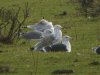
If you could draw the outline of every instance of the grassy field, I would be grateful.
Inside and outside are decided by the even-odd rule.
[[[69,70],[73,70],[73,73],[69,74],[70,75],[100,75],[100,56],[92,52],[91,48],[96,46],[99,45],[100,45],[100,20],[99,22],[100,18],[99,17],[93,20],[92,19],[88,19],[84,17],[80,16],[77,16],[76,13],[77,11],[74,9],[76,8],[75,4],[71,3],[70,0],[0,0],[0,7],[7,7],[7,8],[20,6],[21,7],[23,8],[25,3],[28,2],[31,9],[30,14],[30,16],[26,22],[25,25],[32,24],[37,22],[43,18],[41,17],[43,17],[49,21],[53,22],[54,26],[55,24],[59,24],[63,26],[62,33],[63,31],[63,35],[68,35],[72,37],[71,42],[72,47],[72,51],[71,53],[61,52],[49,52],[45,53],[41,52],[32,52],[29,50],[30,46],[28,42],[24,42],[25,40],[16,41],[15,43],[11,45],[7,45],[0,43],[0,75],[68,75],[66,74],[52,74],[53,71],[58,70],[64,70],[62,69]],[[64,13],[62,12],[66,11],[67,13],[67,15],[62,16],[58,14]],[[93,62],[99,62],[98,64],[93,64],[95,65],[90,64]],[[3,69],[8,69],[6,70],[2,70],[2,67],[6,67]],[[30,45],[32,46],[34,42]],[[22,18],[22,13],[21,16]]]

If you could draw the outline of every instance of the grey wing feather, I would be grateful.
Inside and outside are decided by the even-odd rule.
[[[38,32],[28,32],[24,34],[23,33],[23,38],[28,39],[40,39],[42,35],[42,33]]]
[[[46,46],[52,45],[52,43],[55,38],[54,36],[47,36],[49,37],[42,38],[40,42],[38,44],[37,42],[36,48],[37,46],[37,50],[40,50],[44,47],[48,47]]]

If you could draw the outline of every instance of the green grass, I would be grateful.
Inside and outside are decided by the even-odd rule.
[[[47,53],[37,52],[30,52],[29,49],[30,45],[26,43],[23,43],[24,40],[21,40],[12,45],[10,45],[0,44],[0,50],[4,52],[1,52],[0,55],[0,66],[7,66],[10,68],[10,72],[4,73],[0,73],[0,75],[52,75],[52,73],[54,70],[63,69],[71,69],[75,72],[74,73],[69,75],[99,75],[100,73],[100,65],[89,65],[90,62],[96,61],[100,62],[100,56],[92,52],[91,48],[96,46],[99,45],[100,45],[100,28],[99,24],[100,24],[99,18],[98,18],[94,20],[90,20],[81,16],[77,16],[75,15],[76,11],[75,9],[75,5],[71,3],[67,0],[0,0],[0,7],[5,7],[9,8],[13,6],[15,6],[13,7],[19,6],[23,8],[25,2],[28,2],[31,9],[30,16],[25,24],[26,25],[35,23],[42,19],[42,17],[45,17],[48,21],[52,21],[54,25],[55,24],[59,24],[63,26],[62,32],[63,30],[63,35],[68,35],[72,37],[71,42],[72,47],[72,51],[71,53],[59,52],[56,53],[52,52]],[[67,11],[68,15],[64,16],[54,16],[64,12],[62,11]],[[75,60],[78,60],[76,63]],[[22,18],[22,13],[21,16]],[[31,46],[33,45],[32,43]]]

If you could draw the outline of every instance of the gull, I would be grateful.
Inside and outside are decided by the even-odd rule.
[[[27,40],[37,39],[41,39],[42,35],[42,33],[36,31],[32,32],[34,31],[29,31],[27,32],[21,32],[19,33],[19,37],[23,38]]]
[[[34,30],[35,31],[44,32],[44,30],[48,29],[52,29],[53,30],[54,29],[53,26],[52,22],[48,22],[47,20],[43,19],[41,20],[40,21],[40,22],[33,25],[24,26],[23,28],[29,28]]]
[[[20,39],[24,39],[30,43],[28,43],[30,46],[31,48],[31,42],[32,40],[36,40],[39,41],[42,37],[42,33],[34,31],[35,32],[31,31],[27,31],[29,32],[16,32],[18,36]]]
[[[40,21],[40,22],[33,25],[30,25],[22,27],[23,28],[30,28],[34,30],[34,31],[25,32],[21,32],[18,34],[22,35],[20,36],[26,39],[40,39],[40,37],[42,37],[43,32],[47,29],[52,29],[50,30],[54,31],[54,26],[53,28],[52,22],[48,22],[47,20],[43,19],[41,20]]]
[[[55,24],[54,29],[55,40],[53,41],[53,45],[56,44],[61,43],[62,39],[62,30],[61,32],[62,26],[60,25],[56,25]]]
[[[42,51],[46,52],[45,47],[51,45],[55,38],[54,36],[54,32],[50,29],[48,29],[43,32],[44,35],[41,39],[35,46],[34,50],[36,51],[37,50],[44,50]]]
[[[71,37],[67,35],[66,35],[64,36],[63,36],[62,41],[63,42],[58,44],[52,45],[51,47],[49,46],[44,48],[48,51],[62,51],[71,52],[71,45],[69,39],[70,41]]]
[[[62,44],[65,44],[66,46],[67,52],[71,52],[71,46],[70,41],[69,41],[71,37],[67,35],[66,35],[63,37]]]
[[[48,29],[52,29],[50,30],[54,31],[54,26],[53,28],[52,22],[48,22],[47,20],[43,19],[41,20],[37,23],[33,25],[30,25],[22,27],[23,28],[29,28],[35,30],[30,32],[25,33],[21,33],[22,37],[30,39],[41,39],[39,38],[44,36],[43,32]]]

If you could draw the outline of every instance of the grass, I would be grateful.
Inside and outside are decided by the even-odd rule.
[[[9,67],[9,72],[0,73],[0,75],[52,75],[52,73],[54,70],[65,69],[71,69],[75,72],[69,75],[99,75],[100,73],[100,65],[90,65],[91,62],[96,61],[100,62],[100,56],[98,55],[97,55],[91,51],[91,48],[96,46],[99,45],[100,45],[100,30],[99,25],[100,23],[99,18],[93,19],[95,20],[90,20],[81,16],[76,16],[75,14],[76,12],[75,7],[77,7],[73,4],[68,1],[70,0],[20,0],[0,0],[0,7],[6,7],[19,6],[24,7],[24,3],[27,2],[28,2],[31,8],[30,16],[25,24],[26,25],[35,23],[42,19],[42,17],[45,17],[48,21],[52,21],[54,25],[55,24],[59,24],[63,26],[62,32],[63,30],[63,35],[67,34],[68,35],[72,37],[71,42],[72,47],[72,51],[71,53],[59,52],[56,53],[52,52],[47,53],[37,52],[33,52],[29,51],[29,46],[30,48],[29,42],[28,44],[23,42],[25,40],[21,40],[12,45],[10,45],[0,44],[0,51],[2,51],[0,54],[0,66],[5,66]],[[64,11],[66,11],[68,15],[64,16],[54,16],[60,14]],[[31,45],[33,45],[32,43]],[[63,73],[62,75],[64,75]],[[21,15],[22,17],[22,14]]]

